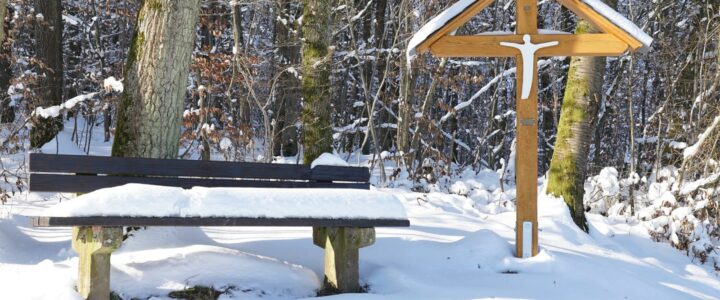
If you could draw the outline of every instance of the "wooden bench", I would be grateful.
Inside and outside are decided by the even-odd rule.
[[[369,172],[367,168],[351,167],[319,166],[312,168],[302,165],[173,160],[62,155],[30,154],[29,165],[29,191],[41,192],[88,193],[100,189],[135,183],[190,188],[197,186],[206,187],[312,188],[369,189]],[[324,218],[295,218],[273,219],[267,218],[135,217],[95,217],[32,217],[32,225],[38,227],[61,226],[73,226],[73,249],[79,254],[80,262],[77,286],[79,292],[85,299],[108,299],[110,292],[110,254],[121,245],[124,226],[313,226],[313,240],[315,244],[325,249],[324,293],[360,292],[359,279],[359,249],[373,244],[375,239],[374,227],[408,227],[410,222],[406,219],[346,219]]]

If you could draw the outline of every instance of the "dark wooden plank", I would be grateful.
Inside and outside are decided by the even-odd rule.
[[[88,156],[66,155],[55,155],[36,153],[32,153],[29,160],[30,172],[51,173],[117,174],[134,175],[173,176],[231,178],[266,179],[297,180],[326,180],[356,182],[368,182],[370,175],[368,169],[364,167],[348,167],[320,166],[313,169],[304,165],[231,162],[187,160],[173,160]]]
[[[177,227],[192,226],[268,226],[291,227],[309,227],[313,226],[334,227],[408,227],[410,224],[409,220],[399,219],[333,219],[311,218],[285,218],[281,219],[265,218],[231,218],[215,217],[211,218],[189,217],[164,217],[160,218],[146,217],[34,217],[31,221],[33,226],[38,227],[94,226],[173,226]]]
[[[178,187],[189,189],[196,186],[205,187],[245,187],[268,188],[324,188],[369,189],[369,183],[335,182],[282,181],[255,180],[211,179],[189,178],[159,177],[141,177],[107,176],[75,175],[69,174],[30,174],[29,187],[30,191],[43,192],[88,193],[99,189],[119,186],[130,183],[148,184],[155,185]]]

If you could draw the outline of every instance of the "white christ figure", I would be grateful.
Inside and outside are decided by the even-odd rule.
[[[558,40],[540,44],[533,44],[531,41],[531,37],[528,33],[523,36],[524,44],[511,43],[507,42],[501,42],[500,45],[505,47],[509,47],[519,49],[521,53],[523,62],[522,96],[522,100],[525,100],[529,98],[532,87],[534,83],[535,71],[534,64],[535,66],[535,53],[540,49],[559,45]]]

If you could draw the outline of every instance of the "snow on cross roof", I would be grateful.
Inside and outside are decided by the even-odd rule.
[[[424,25],[411,39],[408,44],[407,53],[407,58],[409,62],[417,56],[417,47],[424,42],[431,36],[443,27],[473,4],[479,0],[460,0],[439,14]],[[612,8],[608,6],[600,0],[581,0],[598,13],[642,43],[644,46],[649,48],[653,42],[653,38],[647,34],[635,24]]]
[[[647,34],[634,23],[600,0],[581,0],[588,5],[611,22],[622,29],[640,42],[646,47],[649,48],[653,42],[653,38]]]
[[[417,55],[416,48],[433,34],[461,13],[471,5],[473,4],[478,0],[460,0],[432,19],[421,28],[411,39],[408,44],[407,53],[408,62],[411,60]]]

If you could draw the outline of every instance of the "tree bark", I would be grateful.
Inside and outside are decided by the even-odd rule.
[[[403,158],[403,161],[408,168],[411,164],[414,156],[409,153],[412,151],[411,146],[410,126],[414,118],[412,105],[414,96],[414,88],[413,84],[416,74],[416,69],[411,69],[405,59],[400,61],[401,67],[400,90],[400,95],[398,107],[399,111],[398,120],[398,127],[396,137],[397,148]]]
[[[36,16],[35,36],[37,43],[36,56],[39,66],[39,76],[35,99],[30,108],[53,106],[61,104],[63,92],[63,70],[62,39],[63,26],[62,21],[62,8],[60,0],[35,0],[34,5]],[[62,118],[44,118],[37,116],[32,120],[33,125],[30,133],[30,143],[32,148],[38,148],[52,140],[63,127]]]
[[[589,151],[592,135],[596,127],[597,115],[602,98],[602,88],[606,62],[606,57],[574,57],[571,61],[567,84],[562,105],[555,148],[551,162],[547,191],[556,196],[562,197],[570,209],[574,222],[584,230],[588,229],[584,211],[584,183],[586,176]],[[598,32],[591,24],[583,20],[576,25],[576,34],[593,33]],[[615,2],[608,4],[614,7],[617,4],[615,0],[605,2]]]
[[[11,50],[10,43],[8,36],[10,22],[5,17],[9,15],[8,12],[7,0],[0,0],[0,124],[13,122],[15,118],[15,114],[14,109],[10,102],[9,96],[7,93],[12,75],[10,67]]]
[[[234,79],[238,70],[240,62],[240,55],[241,55],[244,42],[244,37],[243,35],[244,29],[242,25],[242,12],[240,3],[237,1],[230,1],[231,8],[233,31],[233,48],[234,70],[233,68]],[[250,102],[247,96],[241,96],[238,102],[238,112],[237,110],[238,123],[242,125],[249,126],[250,124]]]
[[[181,119],[184,102],[191,55],[194,48],[195,28],[199,13],[199,0],[145,0],[138,14],[137,25],[125,67],[125,87],[118,109],[116,136],[112,151],[113,156],[157,158],[172,159],[177,158]]]
[[[330,35],[330,15],[331,1],[327,0],[304,0],[303,27],[303,47],[302,66],[303,74],[301,91],[304,103],[302,119],[303,127],[304,163],[309,164],[323,153],[332,151],[332,139],[330,89],[330,70],[332,54],[329,47]]]
[[[276,57],[276,69],[281,72],[278,76],[276,100],[275,103],[277,115],[276,116],[274,151],[274,155],[293,156],[297,154],[298,150],[298,131],[295,125],[299,121],[300,101],[300,82],[294,73],[285,70],[298,64],[300,60],[300,48],[294,35],[296,31],[295,24],[297,8],[292,6],[299,5],[291,0],[279,0],[279,18],[276,18],[275,27],[275,44],[278,50]]]

